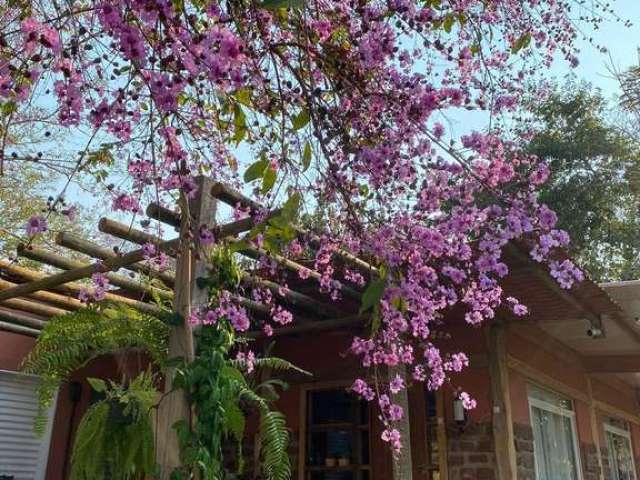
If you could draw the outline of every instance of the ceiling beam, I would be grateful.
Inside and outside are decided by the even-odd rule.
[[[640,354],[631,354],[627,355],[596,355],[583,357],[583,366],[587,373],[632,373],[636,372],[640,373]]]

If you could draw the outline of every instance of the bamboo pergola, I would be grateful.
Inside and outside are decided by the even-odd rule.
[[[176,287],[176,272],[171,270],[159,271],[145,260],[142,245],[151,243],[171,258],[179,257],[181,237],[168,240],[108,218],[101,218],[98,224],[99,231],[138,246],[134,250],[123,253],[69,233],[61,232],[55,238],[56,243],[68,250],[86,255],[87,261],[73,259],[47,249],[21,244],[17,248],[17,256],[59,269],[59,273],[46,273],[26,268],[8,260],[0,259],[0,330],[36,336],[51,317],[85,306],[76,298],[84,286],[76,281],[86,279],[96,272],[102,272],[114,288],[107,292],[105,300],[120,302],[145,312],[156,314],[161,310],[152,300],[153,296],[169,302],[174,299]],[[255,261],[265,255],[289,273],[296,289],[285,287],[265,275],[243,274],[241,284],[249,289],[255,287],[270,290],[277,302],[296,312],[296,323],[281,330],[276,334],[292,334],[360,324],[363,320],[356,313],[361,292],[346,285],[340,287],[344,301],[334,302],[326,296],[320,295],[317,288],[311,288],[311,283],[320,281],[321,274],[313,269],[277,254],[272,254],[255,247],[247,246],[237,252],[247,258]],[[240,205],[253,211],[262,210],[262,206],[226,185],[202,178],[202,183],[210,186],[207,193],[210,198],[233,207]],[[215,212],[205,223],[213,227],[215,237],[231,243],[255,226],[250,217],[224,224],[216,224]],[[147,216],[179,230],[184,227],[181,214],[153,202],[147,209]],[[339,251],[338,255],[346,264],[375,275],[377,270],[366,262],[345,251]],[[269,315],[270,307],[241,296],[239,303],[258,317]],[[200,224],[191,218],[186,221],[190,239]],[[304,282],[296,276],[301,269],[307,270],[309,281]],[[317,245],[318,239],[299,229],[300,235],[306,235],[312,245]],[[148,281],[149,278],[160,280],[163,285]],[[268,214],[267,218],[278,214],[276,209]]]

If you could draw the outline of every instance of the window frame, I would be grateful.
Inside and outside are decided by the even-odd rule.
[[[612,424],[610,422],[604,421],[603,424],[603,428],[605,435],[605,439],[610,458],[609,459],[609,467],[613,474],[613,465],[611,459],[611,453],[609,447],[609,442],[607,436],[608,432],[609,433],[620,436],[628,440],[631,453],[631,459],[632,469],[634,477],[633,480],[637,480],[638,478],[634,455],[632,436],[630,431],[623,429]],[[612,480],[618,480],[617,478]]]
[[[577,480],[583,480],[584,477],[582,469],[580,450],[578,442],[578,434],[576,418],[575,405],[574,400],[538,384],[529,383],[529,385],[542,390],[555,396],[561,399],[567,400],[572,406],[572,410],[554,405],[546,401],[533,397],[530,388],[527,392],[527,396],[529,405],[530,423],[533,429],[533,407],[538,408],[545,411],[565,417],[570,419],[572,438],[572,445],[576,462]],[[538,480],[538,473],[535,467],[535,439],[533,443],[534,457],[534,469],[535,479]]]

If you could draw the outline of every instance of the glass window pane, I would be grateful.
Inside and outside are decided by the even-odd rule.
[[[573,408],[571,400],[560,396],[552,392],[542,388],[535,385],[529,385],[528,388],[529,397],[546,402],[556,407],[564,409],[569,411],[573,411]]]
[[[578,480],[577,462],[575,457],[573,427],[571,418],[551,412],[540,408],[532,407],[532,421],[534,441],[534,455],[537,480]]]
[[[626,436],[620,435],[610,431],[606,432],[609,453],[610,457],[609,461],[611,468],[613,480],[635,480],[634,466],[630,442]]]
[[[342,423],[352,422],[354,398],[351,394],[344,390],[331,390],[329,391],[317,391],[311,392],[311,409],[312,413],[311,424]]]

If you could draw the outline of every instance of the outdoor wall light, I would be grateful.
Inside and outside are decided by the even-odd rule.
[[[464,408],[462,400],[459,398],[455,398],[453,402],[453,414],[455,422],[460,426],[466,424],[467,416],[466,411]]]

